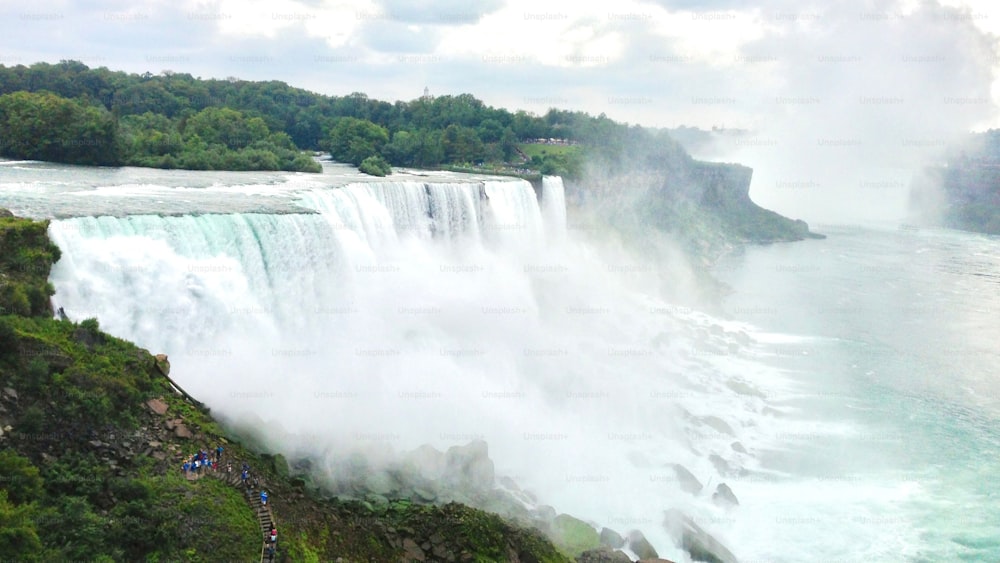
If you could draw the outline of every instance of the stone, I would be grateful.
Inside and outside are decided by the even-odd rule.
[[[157,354],[155,357],[155,365],[158,370],[165,376],[169,376],[170,370],[170,365],[167,354]]]
[[[480,490],[490,490],[494,487],[495,473],[494,463],[488,456],[488,447],[486,442],[482,440],[475,440],[464,446],[454,446],[448,449],[445,455],[445,476],[446,480]]]
[[[106,445],[102,442],[98,440],[92,440],[87,443],[93,448],[97,449],[101,448]]]
[[[720,474],[725,475],[732,475],[734,472],[733,468],[730,465],[725,459],[720,456],[716,454],[709,454],[709,460]]]
[[[176,437],[181,438],[189,439],[193,437],[193,433],[182,423],[176,425],[173,430]]]
[[[155,414],[161,416],[165,415],[168,409],[168,405],[160,398],[155,398],[147,401],[146,406]]]
[[[699,480],[685,467],[679,464],[671,464],[682,490],[692,494],[697,494],[702,490],[703,486]]]
[[[720,483],[713,494],[712,499],[715,504],[721,506],[728,508],[740,505],[737,498],[729,486],[724,483]]]
[[[13,388],[9,387],[5,387],[3,390],[3,396],[7,397],[16,401],[19,398],[17,392]]]
[[[625,541],[623,537],[615,531],[605,527],[600,530],[600,541],[602,545],[615,549],[619,549],[624,545]]]
[[[686,515],[675,508],[667,511],[663,525],[673,538],[676,544],[688,552],[692,559],[696,561],[703,561],[709,563],[736,563],[737,559],[734,554]]]
[[[14,217],[14,215],[12,212],[5,208],[0,208],[0,217],[8,218],[9,217]]]
[[[715,416],[708,416],[697,419],[702,423],[712,428],[718,432],[724,434],[731,436],[735,436],[735,433],[729,424],[728,424],[720,418]]]
[[[404,455],[404,462],[408,463],[415,467],[421,476],[427,479],[435,481],[441,478],[445,469],[445,454],[429,445],[425,444]]]
[[[156,440],[148,441],[148,445],[153,448],[157,448],[161,447],[162,443],[161,442]]]
[[[640,530],[633,530],[628,533],[627,540],[628,548],[641,559],[659,558],[657,552],[644,536]]]
[[[152,453],[152,457],[158,460],[162,461],[166,459],[167,458],[167,454],[165,452],[161,451],[156,451]]]
[[[739,442],[734,442],[731,444],[731,448],[735,451],[739,453],[747,454],[748,452],[744,446]]]
[[[420,499],[427,502],[433,502],[438,496],[431,490],[419,487],[413,489],[415,495]]]
[[[405,561],[426,561],[426,555],[417,543],[413,540],[409,538],[403,539],[403,547],[405,554]]]
[[[605,546],[600,548],[589,550],[582,553],[576,558],[577,563],[632,563],[630,558],[622,552],[613,550]]]

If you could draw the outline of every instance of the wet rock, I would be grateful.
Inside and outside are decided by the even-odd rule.
[[[766,397],[759,390],[744,382],[736,380],[728,380],[725,385],[738,394],[743,395],[761,398]]]
[[[625,541],[623,537],[615,531],[605,527],[600,532],[600,541],[602,545],[615,549],[619,549],[624,545]]]
[[[576,559],[577,563],[632,563],[631,559],[622,552],[613,550],[603,545],[601,548],[594,549],[583,552]]]
[[[703,486],[697,478],[686,468],[682,465],[678,464],[670,464],[675,473],[682,490],[692,494],[697,494],[702,490]]]
[[[672,536],[676,544],[688,552],[693,560],[711,563],[736,563],[737,559],[734,554],[691,519],[676,509],[667,511],[663,525]]]
[[[448,449],[445,455],[445,477],[448,481],[469,486],[474,489],[483,490],[493,489],[495,474],[494,462],[488,457],[488,447],[486,441],[476,440],[464,446],[454,446]]]
[[[728,508],[740,505],[737,498],[729,486],[724,483],[720,483],[713,494],[712,499],[715,504],[721,506]]]
[[[408,453],[404,457],[404,462],[413,466],[419,474],[428,479],[433,480],[437,480],[441,478],[445,470],[445,454],[429,445],[425,444]]]
[[[734,473],[733,469],[727,461],[720,456],[716,454],[710,454],[708,459],[713,465],[720,474],[725,475],[730,475]]]
[[[168,409],[168,405],[160,398],[155,398],[147,401],[146,406],[155,414],[161,416],[165,415]]]
[[[698,419],[701,423],[714,429],[720,433],[735,437],[735,433],[729,424],[728,424],[720,418],[715,416],[706,416]]]
[[[641,559],[659,558],[657,552],[644,536],[640,530],[633,530],[628,533],[627,542],[628,548]]]
[[[428,502],[434,501],[438,496],[431,490],[419,487],[413,489],[414,494],[421,500]]]

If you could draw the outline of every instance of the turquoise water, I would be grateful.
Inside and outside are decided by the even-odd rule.
[[[735,289],[726,302],[728,312],[764,330],[794,336],[774,346],[775,354],[764,361],[784,369],[801,382],[802,393],[788,405],[798,409],[790,418],[805,418],[835,425],[848,424],[854,431],[841,436],[804,436],[802,449],[765,456],[764,464],[797,477],[818,477],[821,484],[838,483],[860,489],[875,484],[866,513],[842,512],[842,518],[876,529],[869,537],[895,547],[883,555],[889,559],[907,561],[1000,561],[1000,506],[996,483],[1000,473],[1000,302],[1000,238],[945,230],[827,227],[827,240],[748,248],[721,260],[716,273]],[[842,527],[828,530],[844,544],[813,553],[820,557],[852,557],[852,553],[879,552],[871,546],[851,544]],[[756,555],[784,560],[782,554],[762,550]]]

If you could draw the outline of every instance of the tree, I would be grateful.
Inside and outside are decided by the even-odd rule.
[[[42,545],[37,532],[36,526],[32,518],[35,508],[31,505],[15,506],[9,502],[6,491],[0,490],[0,546],[4,546],[3,551],[3,557],[12,561],[40,561],[43,553]]]
[[[0,155],[17,158],[95,165],[114,165],[120,162],[117,127],[110,113],[102,107],[88,106],[74,100],[69,100],[47,92],[42,93],[16,92],[0,96]]]
[[[11,450],[5,450],[0,453],[0,490],[5,490],[8,498],[13,504],[23,504],[37,499],[42,492],[43,482],[38,469],[28,459],[17,454]]]
[[[389,140],[388,132],[385,128],[367,120],[348,117],[339,119],[329,135],[327,144],[329,152],[334,159],[343,162],[347,162],[357,166],[368,157],[378,155],[383,147]]]

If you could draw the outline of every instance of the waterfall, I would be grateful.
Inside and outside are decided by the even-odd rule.
[[[725,351],[740,343],[708,317],[669,305],[648,292],[647,272],[625,256],[576,243],[568,236],[562,179],[545,177],[540,204],[530,183],[518,180],[456,183],[378,182],[311,188],[298,193],[302,214],[231,213],[176,216],[82,217],[52,221],[49,233],[63,255],[53,269],[54,303],[75,319],[96,317],[106,331],[170,356],[174,377],[189,391],[226,418],[248,417],[298,441],[271,444],[291,454],[299,446],[341,458],[357,448],[402,452],[427,442],[442,449],[476,436],[485,439],[500,469],[566,512],[624,527],[641,527],[658,547],[670,545],[658,523],[662,509],[677,505],[697,514],[699,502],[681,491],[666,464],[682,463],[704,480],[720,480],[709,454],[739,467],[749,462],[729,446],[735,440],[754,446],[743,422],[758,415],[761,400],[734,392],[695,344]]]

